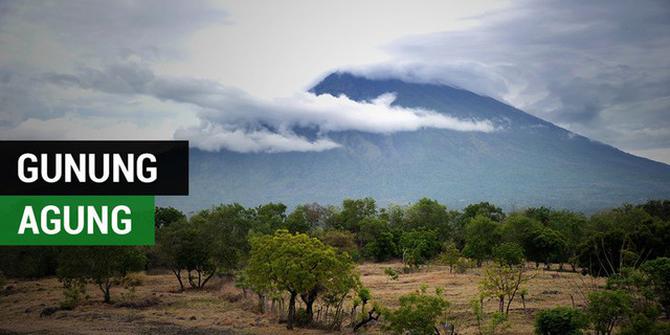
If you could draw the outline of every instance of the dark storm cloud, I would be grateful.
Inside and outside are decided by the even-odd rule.
[[[505,100],[536,115],[565,126],[572,130],[627,149],[670,147],[670,19],[670,1],[598,1],[594,2],[572,1],[534,2],[527,1],[507,10],[480,17],[482,25],[462,31],[437,33],[406,37],[390,45],[388,49],[395,57],[390,65],[358,70],[372,76],[394,75],[415,81],[440,82],[459,86]]]

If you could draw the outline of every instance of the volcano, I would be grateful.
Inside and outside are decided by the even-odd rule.
[[[356,101],[369,101],[385,93],[396,93],[395,105],[432,110],[462,119],[490,120],[499,127],[495,132],[465,132],[432,128],[388,134],[378,134],[353,131],[330,132],[328,137],[340,144],[340,148],[318,152],[244,153],[226,151],[212,152],[191,149],[190,164],[190,195],[186,197],[158,197],[157,205],[177,207],[188,212],[218,204],[236,202],[249,206],[270,202],[281,202],[291,207],[303,203],[338,204],[345,198],[373,197],[380,205],[409,203],[424,197],[436,199],[450,208],[461,208],[471,203],[488,200],[508,210],[534,206],[545,206],[591,212],[628,202],[637,203],[651,199],[670,197],[670,166],[626,153],[613,147],[576,134],[489,97],[446,85],[411,83],[396,79],[371,79],[339,71],[328,76],[310,90],[315,94],[345,95]]]

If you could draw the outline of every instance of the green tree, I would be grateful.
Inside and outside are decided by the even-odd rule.
[[[429,230],[437,232],[439,240],[444,241],[450,237],[452,230],[450,223],[451,217],[445,206],[434,200],[426,198],[419,199],[419,201],[407,208],[404,218],[405,224],[405,229],[410,230]]]
[[[137,247],[69,247],[63,249],[59,257],[57,273],[60,279],[64,281],[70,281],[85,280],[90,281],[97,285],[103,294],[105,304],[111,301],[110,289],[115,282],[120,282],[129,272],[143,269],[146,260],[144,255]]]
[[[286,214],[287,206],[281,203],[269,203],[267,204],[261,205],[255,208],[254,219],[254,225],[250,228],[259,233],[270,234],[279,229],[286,228]]]
[[[535,273],[526,273],[524,265],[511,265],[496,263],[487,265],[484,269],[483,277],[480,283],[481,294],[486,297],[497,298],[499,303],[498,307],[498,311],[507,315],[511,305],[522,285],[526,283],[535,277]]]
[[[311,322],[313,316],[312,307],[319,293],[327,290],[348,291],[357,283],[358,276],[355,272],[354,265],[349,256],[345,254],[338,254],[336,249],[325,245],[317,239],[303,234],[294,235],[285,230],[279,230],[273,235],[255,236],[251,238],[251,252],[246,271],[250,285],[257,293],[266,294],[276,290],[289,292],[289,307],[287,328],[292,329],[294,325],[296,314],[296,299],[299,295],[305,300],[306,306],[307,321]]]
[[[365,198],[361,199],[345,199],[343,202],[342,211],[337,216],[338,227],[336,228],[347,230],[356,233],[360,231],[360,224],[362,220],[369,217],[373,217],[377,215],[377,209],[375,200],[371,198]]]
[[[516,243],[512,242],[505,242],[495,247],[493,252],[495,261],[503,265],[513,266],[518,265],[522,265],[525,260],[523,248]]]
[[[451,242],[446,242],[443,246],[443,250],[437,258],[438,263],[443,264],[449,266],[449,272],[452,273],[454,268],[458,263],[461,257],[461,253],[454,242],[450,241]]]
[[[551,309],[542,310],[535,316],[535,333],[538,335],[579,335],[583,334],[583,330],[588,327],[589,324],[588,319],[581,310],[568,307],[556,307]]]
[[[626,292],[617,290],[604,290],[592,292],[588,295],[588,304],[586,311],[593,325],[597,335],[608,335],[612,334],[614,327],[630,314],[631,310],[631,298]]]
[[[640,269],[645,275],[644,287],[650,291],[650,296],[654,298],[662,307],[666,315],[670,315],[670,258],[662,257],[643,263]]]
[[[428,294],[425,288],[416,292],[401,296],[399,299],[400,307],[394,310],[386,310],[384,314],[385,320],[385,329],[394,334],[428,335],[439,334],[438,325],[445,321],[445,315],[448,308],[449,304],[442,296],[441,292],[437,289],[435,294]]]
[[[177,209],[172,207],[158,207],[158,205],[155,209],[155,228],[158,230],[171,224],[172,223],[187,219],[184,213]]]
[[[230,273],[239,268],[243,258],[248,249],[246,239],[248,231],[236,229],[231,229],[231,225],[241,221],[237,216],[241,213],[238,206],[221,206],[210,210],[198,212],[190,221],[181,221],[167,226],[158,233],[158,242],[157,249],[162,262],[169,267],[177,279],[181,290],[185,289],[181,272],[186,271],[188,283],[192,288],[203,288],[216,273]]]
[[[437,236],[437,233],[433,231],[409,231],[403,233],[400,239],[400,249],[402,250],[403,262],[413,268],[417,268],[424,264],[440,252],[441,246]]]
[[[463,250],[464,255],[474,259],[477,261],[477,265],[480,266],[484,260],[491,259],[493,255],[493,249],[500,242],[499,224],[487,217],[479,215],[468,222],[465,227],[465,246]]]

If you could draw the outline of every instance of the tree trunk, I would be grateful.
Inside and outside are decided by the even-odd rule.
[[[259,304],[259,310],[261,314],[264,314],[265,312],[265,296],[259,293],[256,295],[258,296]]]
[[[103,283],[101,283],[100,282],[99,287],[103,293],[103,299],[104,303],[110,303],[111,301],[111,296],[110,292],[111,288],[111,282],[112,281],[108,280]]]
[[[181,270],[176,270],[174,269],[172,270],[176,277],[179,283],[180,287],[180,291],[184,291],[184,285],[181,276]]]
[[[499,296],[499,311],[500,313],[504,313],[505,309],[505,305],[504,301],[505,297],[503,296]]]
[[[292,330],[293,328],[295,318],[296,310],[296,300],[297,292],[291,290],[290,294],[289,307],[287,321],[287,329]]]

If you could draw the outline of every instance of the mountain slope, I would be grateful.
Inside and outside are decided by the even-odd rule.
[[[592,211],[626,202],[640,202],[652,198],[670,197],[670,166],[628,154],[610,146],[587,139],[495,100],[463,90],[441,85],[407,83],[399,80],[372,80],[345,73],[334,73],[311,89],[316,94],[346,95],[355,100],[369,100],[387,92],[395,92],[397,96],[394,104],[409,107],[422,107],[460,118],[490,119],[500,126],[500,130],[491,133],[467,132],[439,129],[428,129],[390,134],[375,134],[351,131],[332,133],[328,136],[344,147],[323,152],[258,154],[245,154],[230,152],[212,153],[191,149],[190,197],[162,197],[157,200],[160,205],[170,205],[189,211],[207,207],[218,203],[239,202],[249,206],[272,201],[292,205],[308,202],[335,204],[347,197],[373,196],[382,205],[390,203],[404,204],[425,196],[437,199],[455,209],[477,201],[492,201],[508,209],[541,205],[587,211]]]

